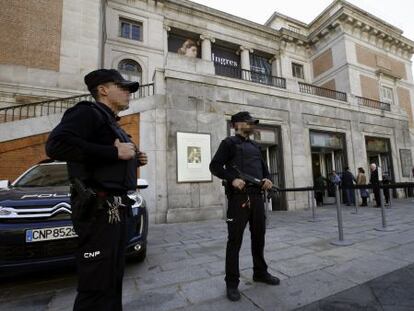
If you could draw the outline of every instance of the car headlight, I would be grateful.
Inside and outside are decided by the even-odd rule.
[[[143,202],[144,199],[143,199],[142,195],[137,192],[133,192],[135,193],[128,194],[128,197],[136,202],[132,205],[132,208],[138,208],[142,206]]]

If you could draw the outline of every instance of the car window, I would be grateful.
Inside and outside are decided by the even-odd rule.
[[[69,186],[69,181],[66,164],[51,164],[49,165],[43,165],[37,166],[32,169],[25,174],[14,186],[21,187],[36,187],[59,186]]]

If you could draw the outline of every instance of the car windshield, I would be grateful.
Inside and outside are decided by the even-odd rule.
[[[54,164],[40,165],[35,167],[26,173],[19,181],[13,185],[16,187],[37,187],[60,186],[69,186],[69,181],[66,164],[62,163],[63,164]]]

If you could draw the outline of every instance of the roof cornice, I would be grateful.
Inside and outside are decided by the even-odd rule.
[[[186,0],[160,0],[164,3],[164,7],[176,10],[178,11],[187,10],[193,14],[193,16],[198,16],[209,15],[215,18],[221,19],[221,22],[230,26],[235,24],[242,27],[249,28],[253,31],[257,33],[259,31],[265,34],[269,34],[273,36],[279,37],[280,33],[276,30],[258,23],[253,22],[249,20],[227,13],[221,11],[213,8],[190,1]]]

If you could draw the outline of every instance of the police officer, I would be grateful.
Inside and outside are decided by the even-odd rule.
[[[72,219],[75,230],[80,239],[76,256],[78,272],[78,292],[74,305],[74,310],[122,310],[122,282],[124,270],[124,261],[127,238],[127,219],[130,214],[130,201],[127,195],[127,191],[136,189],[137,181],[137,167],[147,163],[147,154],[139,152],[127,133],[118,126],[118,113],[128,108],[130,95],[138,90],[139,86],[138,82],[126,81],[117,70],[100,69],[91,72],[85,76],[84,81],[96,102],[83,101],[66,111],[60,123],[51,133],[46,144],[46,153],[53,159],[67,161],[69,175],[71,182]]]
[[[247,110],[236,114],[231,117],[231,122],[236,134],[223,140],[220,145],[210,164],[210,171],[216,176],[224,180],[227,185],[226,192],[228,199],[227,221],[228,229],[228,238],[226,250],[225,279],[228,299],[235,302],[241,298],[238,290],[239,278],[239,253],[241,246],[245,227],[249,222],[251,234],[251,247],[253,259],[253,281],[273,285],[278,285],[281,281],[267,272],[267,265],[264,258],[265,232],[265,216],[263,191],[271,189],[272,184],[267,166],[262,157],[259,146],[248,137],[254,132],[255,125],[260,121],[253,119]],[[239,177],[239,172],[252,176],[261,180],[261,186],[250,185]]]

